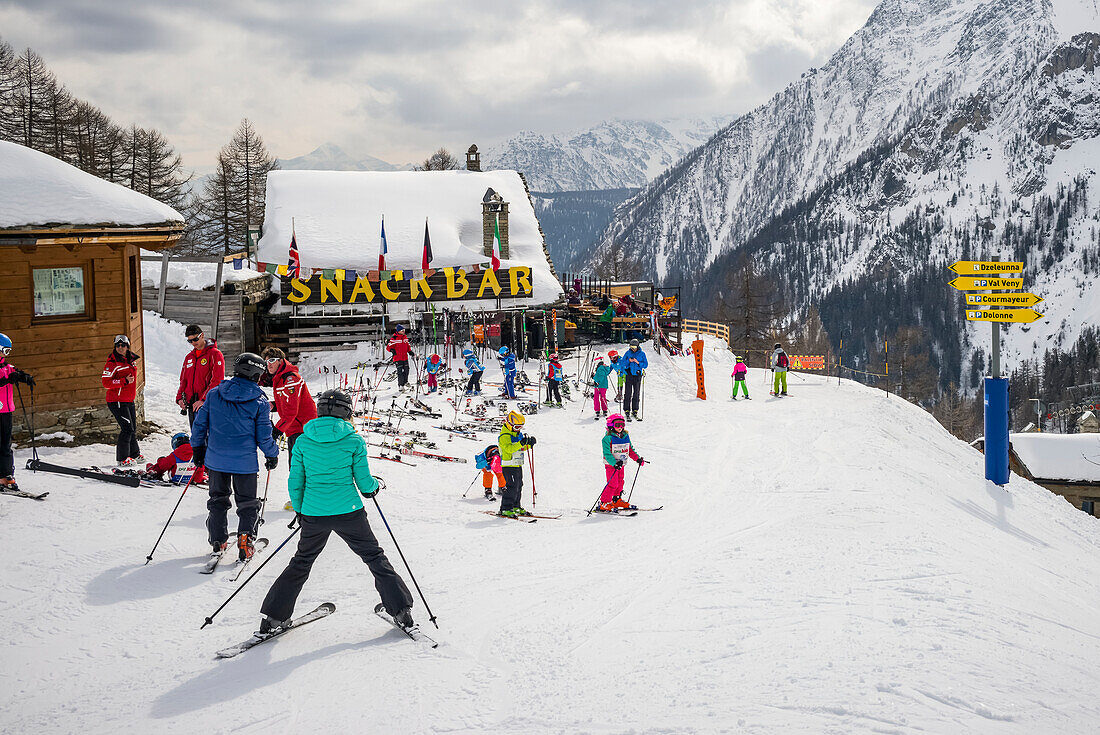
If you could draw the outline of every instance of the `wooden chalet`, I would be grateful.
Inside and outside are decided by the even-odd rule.
[[[113,437],[118,428],[106,406],[100,374],[117,334],[129,336],[132,351],[143,357],[140,249],[159,250],[175,244],[183,233],[184,219],[177,211],[141,194],[93,176],[52,157],[12,143],[0,143],[0,330],[14,341],[10,362],[35,376],[34,427],[36,435],[65,432],[83,440]],[[144,361],[138,361],[138,418],[143,418]],[[22,412],[18,407],[12,419],[19,430],[25,430]],[[30,392],[22,386],[23,397],[29,411]]]

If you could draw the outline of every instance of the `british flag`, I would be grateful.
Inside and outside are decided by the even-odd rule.
[[[295,278],[299,278],[300,274],[300,259],[298,247],[296,241],[296,235],[292,227],[292,239],[289,248],[288,262],[287,266],[288,274]]]

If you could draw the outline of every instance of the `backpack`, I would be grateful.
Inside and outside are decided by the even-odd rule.
[[[788,357],[785,353],[781,353],[777,359],[777,366],[785,368],[789,366],[789,361]]]
[[[484,451],[476,455],[475,456],[475,465],[477,469],[483,470],[490,469],[491,464],[490,459],[500,452],[496,445],[489,445]]]

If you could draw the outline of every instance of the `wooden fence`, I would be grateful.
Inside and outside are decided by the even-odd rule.
[[[688,319],[682,320],[682,332],[700,334],[705,334],[721,338],[729,345],[730,334],[728,325],[719,323]]]
[[[218,330],[213,329],[214,303],[215,295],[213,291],[190,291],[167,287],[162,293],[156,288],[143,288],[142,300],[146,307],[158,312],[165,318],[185,324],[198,324],[209,337],[216,337],[219,348],[228,360],[234,359],[243,349],[245,324],[241,293],[221,294],[218,307]],[[163,294],[163,309],[157,308],[158,302]],[[184,339],[181,332],[180,339]]]

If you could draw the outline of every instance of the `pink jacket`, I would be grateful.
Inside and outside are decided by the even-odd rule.
[[[12,383],[8,382],[0,386],[0,413],[12,413],[14,410],[14,391]],[[8,363],[5,356],[0,355],[0,381],[10,377],[15,371],[15,367]]]
[[[735,379],[740,380],[744,380],[747,373],[747,367],[742,361],[738,361],[735,366],[733,373],[731,374]]]

